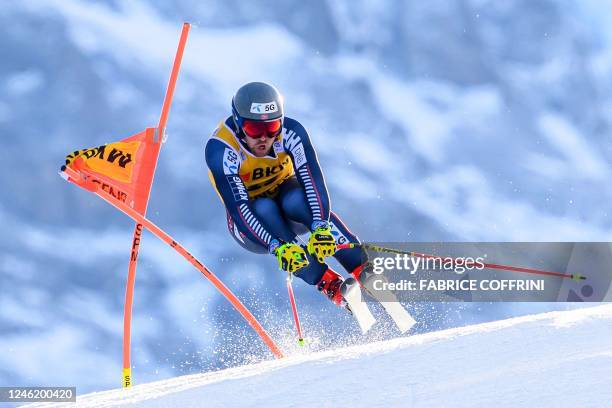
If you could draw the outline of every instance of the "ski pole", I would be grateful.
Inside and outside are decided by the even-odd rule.
[[[287,287],[290,301],[292,309],[293,316],[297,331],[298,337],[298,346],[304,346],[304,339],[302,335],[301,327],[298,314],[295,298],[292,286],[292,280],[293,276],[290,272],[286,280],[287,282]]]
[[[536,269],[489,263],[483,263],[484,268],[504,270],[508,271],[526,273],[570,279],[578,281],[586,279],[586,277],[580,274],[567,274]],[[446,258],[439,256],[432,255],[381,247],[364,243],[350,243],[346,244],[341,244],[337,245],[337,249],[360,248],[377,252],[382,252],[408,255],[413,257],[417,257],[435,259],[453,259],[448,257]]]

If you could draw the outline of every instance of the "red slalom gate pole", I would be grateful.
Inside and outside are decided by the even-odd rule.
[[[505,270],[515,272],[526,273],[570,279],[577,280],[584,280],[587,278],[580,274],[568,274],[531,268],[517,267],[513,266],[489,263],[483,263],[484,268],[492,269]],[[383,252],[401,254],[417,257],[433,259],[453,259],[451,258],[419,253],[415,252],[405,251],[382,247],[377,246],[364,243],[359,244],[353,243],[346,244],[341,244],[337,245],[337,249],[362,248],[378,252]]]
[[[292,286],[292,274],[289,274],[286,280],[287,282],[287,287],[290,301],[292,309],[293,316],[297,331],[298,337],[298,343],[300,346],[304,346],[304,340],[301,329],[301,326],[297,309],[294,292]]]
[[[179,43],[175,57],[166,93],[162,107],[158,128],[163,137],[169,112],[171,106],[175,88],[186,43],[190,28],[190,23],[184,23],[179,41]]]
[[[68,180],[94,193],[115,207],[146,228],[152,233],[176,251],[204,275],[234,307],[261,338],[275,356],[280,359],[285,356],[266,331],[252,314],[228,288],[205,266],[169,235],[156,225],[123,202],[119,201],[108,192],[100,188],[98,184],[92,182],[78,173],[70,167],[64,168],[64,174],[68,176]]]
[[[123,356],[122,385],[125,388],[132,386],[131,365],[131,323],[135,282],[138,258],[143,224],[136,223],[133,234],[131,253],[129,262],[125,296],[124,313]],[[154,176],[158,156],[165,133],[165,128],[175,88],[190,27],[190,23],[184,23],[183,26],[169,81],[163,103],[156,135],[157,151],[157,155],[152,168],[152,176]],[[148,204],[148,196],[142,207],[137,209],[145,216]],[[153,177],[151,179],[147,194],[150,193]]]

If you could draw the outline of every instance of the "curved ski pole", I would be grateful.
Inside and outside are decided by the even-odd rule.
[[[580,274],[567,274],[536,269],[489,263],[484,263],[484,268],[503,270],[515,272],[526,273],[570,279],[578,281],[587,279],[586,277]],[[435,259],[446,259],[444,257],[408,251],[404,251],[390,248],[381,247],[364,243],[350,243],[346,244],[341,244],[337,245],[337,249],[360,248],[377,252],[382,252],[408,255],[413,257],[417,257]]]
[[[304,339],[302,334],[300,322],[296,304],[294,292],[292,286],[293,273],[288,273],[287,280],[286,278],[288,292],[291,305],[292,309],[293,316],[297,331],[298,337],[298,346],[304,346]]]
[[[115,207],[146,228],[152,233],[175,250],[204,275],[234,307],[261,338],[275,356],[279,358],[285,357],[282,352],[258,321],[233,293],[205,266],[192,255],[181,245],[156,225],[123,202],[119,201],[108,192],[100,188],[99,185],[83,177],[70,167],[66,167],[61,175],[68,180],[94,193]]]

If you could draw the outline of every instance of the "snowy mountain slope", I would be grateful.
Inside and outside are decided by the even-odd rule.
[[[148,215],[192,251],[228,284],[270,331],[282,331],[291,324],[283,278],[275,273],[275,260],[245,252],[227,235],[223,208],[206,177],[201,147],[219,119],[227,115],[232,92],[246,80],[270,80],[285,92],[288,114],[301,120],[311,131],[328,183],[334,208],[361,239],[374,241],[481,240],[608,240],[612,233],[611,201],[612,149],[612,32],[609,28],[610,2],[570,0],[513,1],[465,0],[421,2],[354,0],[217,1],[101,0],[27,0],[0,4],[0,134],[4,135],[0,159],[7,171],[0,172],[0,365],[0,385],[75,384],[83,392],[114,388],[120,369],[124,285],[133,223],[97,198],[66,183],[56,175],[66,152],[107,142],[155,124],[182,21],[194,22],[167,129],[170,137],[161,154]],[[142,243],[134,306],[133,351],[138,381],[146,382],[244,364],[240,359],[260,344],[246,325],[200,275],[148,233]],[[454,304],[437,314],[415,311],[423,332],[571,305],[498,304],[485,307]],[[351,336],[354,324],[302,282],[295,286],[302,313],[314,322],[332,322],[339,330],[328,331],[320,343],[328,345]]]
[[[612,401],[612,304],[578,310],[532,315],[323,352],[304,355],[294,355],[284,360],[267,362],[198,375],[191,375],[136,386],[129,390],[118,390],[88,394],[78,398],[79,407],[137,406],[141,407],[316,406],[336,406],[471,407],[478,406],[515,407],[519,406],[560,407],[564,406],[599,407]]]

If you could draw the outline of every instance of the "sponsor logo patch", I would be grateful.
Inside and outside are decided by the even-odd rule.
[[[226,177],[231,189],[234,196],[235,201],[248,201],[248,194],[246,189],[242,181],[238,175],[227,175]]]
[[[134,161],[141,143],[140,141],[133,141],[129,142],[116,142],[94,148],[84,149],[67,156],[66,161],[66,166],[70,165],[77,159],[83,160],[85,166],[94,171],[117,181],[124,183],[131,183]]]
[[[265,177],[266,178],[273,176],[282,171],[290,164],[290,157],[285,157],[282,162],[276,165],[271,166],[261,167],[254,168],[252,172],[248,173],[242,175],[242,180],[247,181],[251,180],[254,181]]]
[[[307,162],[305,155],[304,148],[300,138],[295,131],[291,130],[286,135],[284,139],[285,148],[290,151],[294,158],[294,162],[296,170],[297,169]]]
[[[291,151],[294,157],[295,167],[296,169],[300,168],[303,164],[305,164],[307,160],[306,159],[304,150],[303,145],[304,144],[300,143],[292,150]]]
[[[332,234],[334,237],[337,244],[344,244],[348,242],[349,242],[348,238],[338,229],[336,225],[330,222],[330,225],[332,230]]]
[[[224,174],[228,175],[233,174],[237,174],[239,165],[238,155],[231,149],[225,148],[223,159],[223,164]]]
[[[287,149],[291,151],[295,148],[297,144],[301,142],[300,138],[295,131],[291,130],[287,132],[287,133],[283,138],[286,149]]]
[[[251,104],[250,112],[252,113],[261,114],[268,114],[276,112],[278,112],[278,107],[276,103],[277,102],[271,101],[273,102],[261,103],[255,103],[255,102]]]
[[[279,153],[283,152],[282,144],[281,144],[278,140],[273,143],[273,148],[275,153]]]

